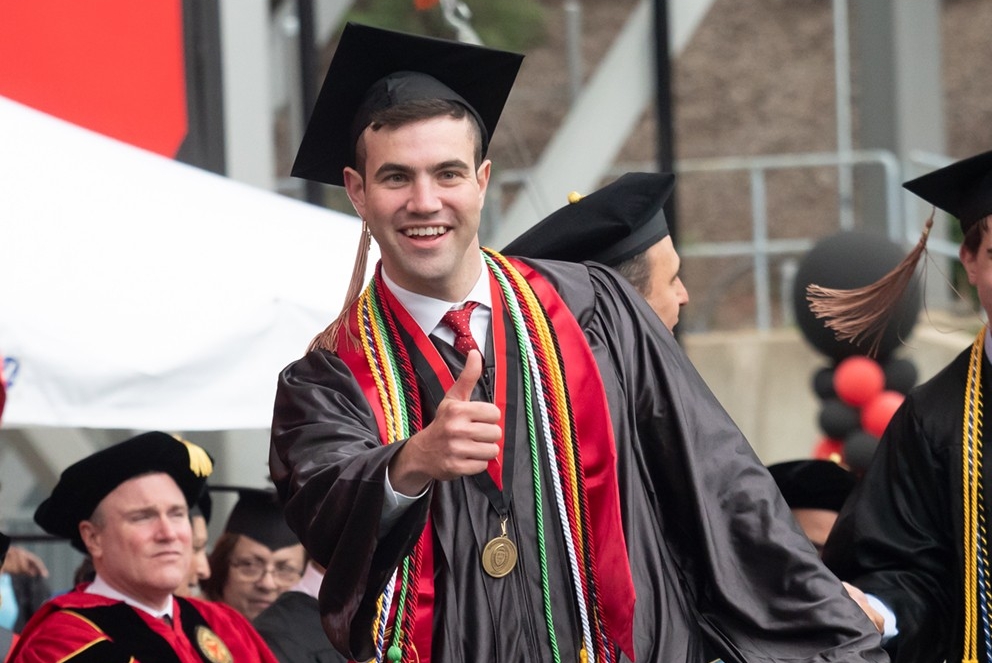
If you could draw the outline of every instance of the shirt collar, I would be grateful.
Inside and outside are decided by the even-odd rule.
[[[115,600],[121,601],[134,608],[142,610],[157,618],[165,616],[173,617],[173,601],[171,595],[165,607],[155,608],[140,602],[120,592],[112,587],[97,574],[95,578],[84,590],[84,592],[94,594]]]
[[[483,265],[479,278],[467,296],[460,302],[450,302],[422,295],[405,289],[398,285],[382,269],[382,276],[386,285],[396,298],[403,306],[426,335],[430,335],[438,326],[445,313],[453,307],[468,301],[476,301],[487,310],[491,310],[492,304],[489,284],[488,269]]]
[[[304,593],[314,598],[318,598],[319,590],[324,574],[321,570],[315,567],[313,563],[308,563],[302,577],[290,590]]]

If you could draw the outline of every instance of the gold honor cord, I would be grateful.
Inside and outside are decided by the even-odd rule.
[[[963,417],[962,461],[962,489],[964,537],[964,628],[962,654],[962,663],[977,663],[978,627],[980,604],[987,604],[987,597],[983,597],[985,581],[980,588],[978,578],[978,562],[981,554],[983,576],[989,572],[987,548],[984,533],[984,519],[981,482],[982,420],[982,405],[981,374],[986,328],[982,327],[974,342],[970,357]]]

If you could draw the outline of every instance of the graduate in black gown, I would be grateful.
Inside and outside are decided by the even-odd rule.
[[[866,473],[840,515],[825,547],[824,560],[838,575],[882,602],[891,612],[886,624],[886,646],[898,662],[990,661],[988,619],[990,570],[985,514],[989,513],[990,474],[988,461],[982,462],[982,423],[990,381],[989,338],[986,326],[977,333],[974,343],[932,379],[911,391],[888,425]],[[987,317],[992,310],[992,236],[989,232],[989,217],[992,213],[992,152],[984,152],[908,182],[903,186],[959,220],[964,236],[959,255],[970,283],[975,286]]]
[[[771,478],[654,312],[627,282],[603,266],[507,259],[479,246],[478,228],[491,166],[484,154],[520,61],[513,54],[349,25],[342,36],[294,167],[296,175],[344,186],[383,256],[371,283],[362,291],[363,251],[344,313],[278,379],[270,460],[271,475],[285,500],[287,520],[326,572],[319,597],[324,628],[334,645],[352,660],[430,661],[703,661],[713,647],[728,661],[885,661],[877,633],[795,524]]]

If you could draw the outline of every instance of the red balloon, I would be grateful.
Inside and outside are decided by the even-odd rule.
[[[827,460],[840,463],[843,458],[843,451],[844,445],[843,441],[825,437],[818,442],[813,451],[812,456],[814,459]]]
[[[861,415],[861,424],[864,430],[873,435],[880,438],[895,412],[903,402],[905,397],[901,392],[886,390],[877,395],[862,408]]]
[[[875,360],[863,355],[856,355],[847,358],[840,362],[834,372],[834,388],[839,398],[846,403],[855,407],[862,407],[883,391],[885,384],[885,377],[883,369]]]

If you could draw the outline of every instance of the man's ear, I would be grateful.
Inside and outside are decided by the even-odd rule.
[[[346,167],[343,172],[345,188],[348,196],[356,212],[361,218],[365,219],[365,194],[363,177],[354,169],[350,167]]]
[[[99,528],[91,521],[85,520],[80,522],[78,527],[81,538],[87,550],[94,559],[102,553],[102,546]]]
[[[484,205],[486,194],[491,173],[492,162],[487,159],[478,167],[476,175],[480,193],[480,207]]]
[[[971,285],[975,285],[977,280],[976,271],[977,253],[970,251],[963,243],[959,250],[959,257],[968,277],[969,282]]]

